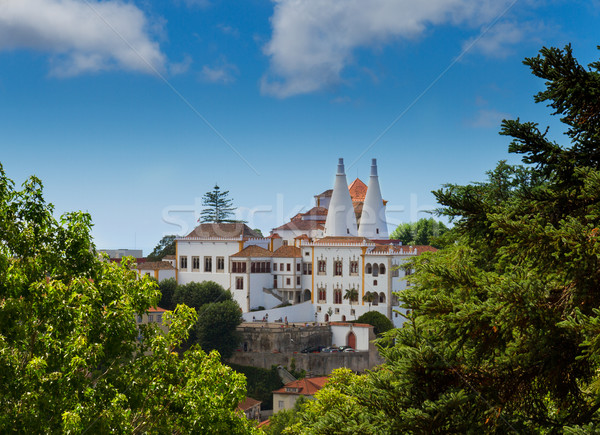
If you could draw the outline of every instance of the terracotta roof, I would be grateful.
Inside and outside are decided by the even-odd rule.
[[[291,221],[297,221],[302,219],[302,213],[299,213],[297,214],[291,218]]]
[[[300,258],[301,256],[301,249],[293,246],[282,246],[276,250],[272,255],[273,257],[282,258]]]
[[[342,322],[330,322],[330,325],[333,326],[345,326],[360,327],[373,328],[373,326],[369,324],[358,323]]]
[[[301,215],[304,216],[326,216],[328,212],[328,209],[323,207],[314,207],[307,212]]]
[[[146,262],[139,264],[135,267],[139,270],[175,270],[175,268],[169,262],[165,261],[157,261],[153,262]]]
[[[294,381],[287,384],[283,387],[277,390],[273,391],[273,393],[282,394],[296,394],[308,396],[312,396],[324,386],[328,380],[328,377],[315,377],[313,378],[305,378]],[[288,391],[289,388],[298,389],[295,391]]]
[[[214,237],[227,238],[238,238],[242,236],[245,238],[261,238],[262,236],[251,229],[246,225],[242,223],[203,223],[196,227],[193,231],[188,234],[185,238],[210,238]]]
[[[301,234],[301,235],[294,238],[294,240],[310,240],[310,238],[305,234]]]
[[[263,402],[249,397],[246,397],[245,399],[241,401],[238,405],[238,409],[245,411],[257,405],[259,405]]]
[[[172,260],[176,259],[176,256],[174,255],[167,255],[163,257],[163,260]]]
[[[314,195],[317,197],[331,197],[333,192],[333,189],[329,189],[318,195]]]
[[[269,238],[276,239],[281,239],[281,236],[277,233],[273,233],[273,234],[269,236]]]
[[[289,222],[281,226],[274,229],[274,231],[279,230],[285,230],[300,231],[309,230],[324,229],[324,221],[304,220],[299,220],[295,221]]]
[[[364,201],[366,195],[367,189],[367,185],[358,178],[356,178],[349,186],[349,191],[353,202]]]
[[[314,242],[315,244],[326,243],[369,243],[370,241],[369,239],[362,237],[351,236],[345,237],[338,237],[330,236],[319,239]]]
[[[256,245],[250,245],[245,248],[237,253],[230,256],[233,257],[240,257],[244,258],[257,257],[272,257],[273,253],[268,250]]]
[[[151,313],[162,312],[160,313],[170,311],[159,307],[152,307],[151,308],[147,311]]]

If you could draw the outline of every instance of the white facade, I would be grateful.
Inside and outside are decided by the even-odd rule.
[[[430,248],[401,246],[399,242],[387,240],[387,229],[384,217],[385,210],[380,190],[375,160],[371,169],[371,177],[362,208],[366,229],[357,228],[354,208],[347,184],[342,160],[340,159],[334,188],[329,202],[329,191],[316,196],[317,206],[306,213],[296,216],[289,224],[273,229],[271,238],[258,237],[244,224],[202,224],[187,236],[176,240],[177,281],[181,284],[197,281],[215,281],[230,291],[248,321],[256,314],[260,320],[266,314],[273,320],[289,316],[289,321],[345,322],[356,319],[368,311],[378,311],[392,320],[395,326],[400,326],[404,318],[396,313],[398,309],[398,299],[394,292],[401,292],[409,285],[400,266],[411,258]],[[375,209],[379,220],[369,221],[364,209]],[[356,234],[370,234],[372,238],[361,236]]]

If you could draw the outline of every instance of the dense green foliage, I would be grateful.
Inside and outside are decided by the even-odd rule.
[[[229,191],[221,191],[219,186],[215,185],[212,191],[205,193],[202,199],[203,211],[202,209],[200,220],[203,223],[220,223],[239,222],[231,218],[234,214],[233,200],[229,196]]]
[[[158,283],[159,289],[161,294],[161,298],[158,306],[165,309],[169,310],[173,310],[176,305],[174,298],[174,296],[178,286],[177,282],[175,278],[168,278],[170,279],[165,279]]]
[[[283,387],[283,383],[277,372],[277,366],[272,366],[270,370],[257,367],[243,366],[229,363],[227,364],[237,372],[245,375],[247,382],[247,396],[262,401],[261,409],[265,410],[269,410],[273,408],[273,391]]]
[[[238,325],[242,323],[242,317],[240,307],[232,298],[231,293],[218,284],[212,281],[206,281],[201,283],[193,282],[177,286],[173,298],[174,303],[183,304],[196,309],[198,316],[196,324],[184,348],[197,343],[207,352],[217,350],[223,359],[229,358],[238,346],[240,341],[240,337],[236,329]]]
[[[162,238],[154,249],[147,257],[147,261],[158,261],[162,260],[165,256],[170,255],[176,255],[175,246],[175,235],[167,235]]]
[[[448,229],[445,224],[432,218],[421,218],[417,222],[400,224],[392,233],[390,236],[391,239],[397,239],[401,241],[403,245],[430,245],[439,248],[443,246],[443,239],[440,238],[448,231]]]
[[[355,323],[361,323],[368,324],[374,326],[374,333],[378,336],[392,329],[393,329],[393,323],[384,315],[376,311],[370,311],[365,313],[358,317]]]
[[[381,351],[387,363],[361,377],[341,369],[317,395],[317,401],[306,404],[289,433],[587,433],[600,431],[600,225],[600,62],[592,63],[589,69],[578,65],[568,45],[564,50],[543,48],[539,56],[525,60],[535,76],[545,79],[545,90],[536,95],[536,102],[547,102],[567,128],[568,146],[559,146],[534,124],[517,120],[503,121],[501,133],[514,138],[508,150],[522,155],[527,166],[510,166],[502,162],[490,173],[487,181],[464,186],[447,185],[435,193],[442,207],[437,211],[456,222],[451,232],[454,243],[435,253],[427,253],[415,259],[411,287],[399,295],[405,308],[412,310],[405,327],[388,332],[397,344]]]
[[[250,423],[236,412],[237,403],[245,396],[244,377],[220,363],[217,353],[207,354],[195,346],[180,356],[174,352],[197,319],[194,310],[182,306],[164,317],[170,328],[166,334],[154,325],[137,325],[135,318],[157,304],[160,295],[155,282],[145,277],[140,278],[126,258],[120,265],[98,258],[90,236],[91,216],[80,212],[69,213],[55,219],[52,206],[44,202],[41,182],[33,176],[17,191],[0,166],[0,433],[250,433],[254,431]]]

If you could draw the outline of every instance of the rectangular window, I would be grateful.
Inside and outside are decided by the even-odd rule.
[[[212,257],[204,257],[204,271],[207,272],[212,272]]]
[[[148,316],[148,320],[149,322],[153,322],[154,320],[154,316],[150,314]]]
[[[278,288],[278,286],[277,275],[274,275],[273,278],[273,288]]]
[[[200,261],[198,256],[193,256],[192,259],[192,271],[199,271],[200,269]]]
[[[138,315],[138,323],[141,323],[143,319],[142,320],[142,316]]]
[[[291,264],[288,263],[287,266],[287,271],[291,271]]]
[[[334,262],[334,276],[342,276],[342,270],[343,272],[342,266],[342,262],[341,260],[337,260],[335,261]]]
[[[284,407],[284,401],[280,401],[282,400],[278,401],[278,407],[279,409],[283,409]]]
[[[351,261],[350,262],[350,275],[354,276],[358,275],[358,261],[354,260],[353,260]]]
[[[224,268],[225,264],[224,257],[216,257],[217,268],[216,266],[217,273],[218,272],[224,272],[225,266]]]
[[[286,285],[289,286],[291,285],[291,280],[290,278],[286,278]]]
[[[318,275],[325,275],[326,273],[326,260],[318,260]]]
[[[304,263],[303,266],[303,274],[306,275],[312,275],[312,264],[310,263]]]
[[[232,272],[235,273],[246,273],[246,264],[245,262],[237,261],[233,261],[232,264]]]
[[[273,263],[273,271],[277,271],[277,263]]]
[[[288,246],[288,241],[287,240],[283,240],[283,246]]]
[[[188,260],[187,256],[180,256],[180,269],[183,270],[187,270],[187,264]]]
[[[296,271],[299,272],[301,271],[301,267],[300,263],[297,263],[296,266]]]
[[[296,282],[297,286],[300,286],[300,276],[297,276]]]
[[[160,324],[162,321],[162,316],[161,314],[157,314],[156,317],[156,322]]]
[[[236,289],[239,290],[243,290],[244,286],[244,281],[242,277],[237,277],[236,280]]]

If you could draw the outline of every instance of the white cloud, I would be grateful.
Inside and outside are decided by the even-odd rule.
[[[236,65],[229,63],[222,59],[219,63],[213,66],[204,65],[201,72],[201,78],[205,81],[213,83],[218,83],[227,84],[235,82],[236,78],[239,73],[239,71]]]
[[[430,26],[446,24],[467,26],[475,28],[491,21],[505,9],[512,0],[429,0],[425,1],[403,0],[290,0],[274,0],[275,8],[272,20],[272,38],[264,47],[264,53],[270,57],[270,70],[262,79],[261,92],[283,98],[293,95],[317,91],[338,83],[343,69],[353,62],[353,53],[356,48],[377,46],[401,38],[413,38],[419,36]]]
[[[473,119],[467,121],[467,124],[472,127],[481,128],[488,128],[493,127],[499,130],[501,123],[503,119],[512,119],[511,115],[507,113],[497,111],[493,109],[480,109],[476,115]]]
[[[171,63],[169,66],[169,71],[171,75],[178,75],[186,73],[192,65],[193,61],[192,57],[188,55],[185,55],[183,60],[181,62],[175,63]]]
[[[463,47],[467,47],[475,41],[470,51],[479,52],[491,57],[505,57],[511,54],[511,47],[521,42],[530,31],[530,26],[524,23],[506,22],[500,22],[483,34],[477,39],[474,38],[465,42]]]
[[[157,43],[152,41],[148,33],[149,23],[143,12],[134,5],[112,0],[103,1],[51,0],[19,0],[3,2],[0,8],[0,50],[31,49],[52,54],[51,63],[51,74],[58,76],[74,76],[82,73],[116,69],[120,69],[150,73],[155,69],[164,70],[165,58]]]

